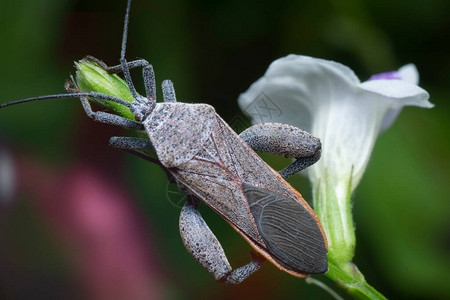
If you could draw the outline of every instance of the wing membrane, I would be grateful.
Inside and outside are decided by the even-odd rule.
[[[283,263],[303,273],[310,274],[325,273],[327,269],[326,249],[322,234],[315,219],[304,206],[290,198],[279,193],[268,190],[245,183],[242,186],[250,207],[251,212],[256,222],[257,228],[269,251]]]

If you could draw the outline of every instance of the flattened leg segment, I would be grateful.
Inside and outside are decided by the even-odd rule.
[[[319,139],[304,131],[296,127],[290,125],[278,123],[264,123],[257,124],[243,131],[240,136],[254,151],[265,152],[281,155],[288,158],[296,158],[296,161],[283,170],[279,172],[283,178],[287,178],[315,163],[320,158],[321,152],[321,144]]]
[[[207,225],[194,205],[187,201],[182,210],[180,216],[179,225],[181,237],[184,244],[189,253],[196,259],[198,263],[214,276],[215,280],[219,280],[226,276],[232,269],[226,257],[223,249],[219,242]]]
[[[220,243],[204,221],[194,204],[187,201],[182,210],[180,216],[180,233],[184,244],[189,253],[197,260],[197,262],[218,280],[228,283],[238,284],[259,269],[260,266],[265,259],[258,254],[253,255],[253,260],[248,264],[233,271],[227,259],[223,249]]]

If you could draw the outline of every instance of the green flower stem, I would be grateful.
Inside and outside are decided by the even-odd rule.
[[[363,275],[354,264],[350,262],[345,265],[336,265],[329,261],[329,270],[326,276],[334,281],[350,295],[356,299],[386,299],[384,296],[367,283]]]
[[[356,299],[386,299],[383,295],[378,292],[366,282],[364,276],[352,262],[356,241],[353,221],[351,213],[351,188],[352,170],[349,171],[347,176],[338,180],[329,176],[326,170],[321,174],[326,174],[323,178],[313,181],[313,191],[314,207],[317,214],[320,219],[328,241],[328,262],[329,270],[326,275]]]

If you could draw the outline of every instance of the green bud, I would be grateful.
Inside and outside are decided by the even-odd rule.
[[[85,92],[97,92],[110,95],[127,101],[132,102],[133,98],[126,82],[116,74],[110,74],[101,67],[98,64],[87,59],[83,59],[78,62],[75,62],[75,67],[77,70],[73,84],[78,89]],[[105,100],[91,98],[91,100],[113,111],[119,115],[129,119],[134,120],[134,116],[127,107],[117,103]]]

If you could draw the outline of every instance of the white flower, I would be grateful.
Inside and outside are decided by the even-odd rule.
[[[414,64],[407,65],[397,71],[373,76],[371,80],[361,83],[352,70],[339,63],[305,56],[289,55],[273,62],[262,78],[253,83],[248,90],[240,95],[238,101],[241,109],[249,115],[254,123],[265,122],[276,122],[287,123],[308,131],[321,139],[323,148],[321,160],[309,169],[309,176],[313,183],[321,178],[326,174],[329,180],[335,185],[337,196],[349,187],[339,185],[343,178],[351,179],[351,192],[356,187],[366,167],[377,136],[392,124],[403,106],[411,105],[429,108],[433,106],[428,100],[429,96],[427,92],[418,86],[418,74]]]
[[[376,138],[394,122],[403,106],[411,105],[429,108],[433,106],[428,100],[429,96],[427,92],[418,86],[418,73],[414,65],[407,65],[397,71],[375,75],[368,81],[361,83],[351,69],[336,62],[296,55],[290,55],[272,62],[264,76],[251,85],[247,91],[239,96],[238,102],[242,110],[249,115],[254,123],[265,122],[276,122],[287,123],[308,131],[313,135],[320,138],[322,143],[322,157],[318,162],[309,168],[309,177],[313,188],[314,208],[320,219],[328,240],[329,251],[328,256],[330,268],[337,268],[351,277],[355,275],[351,265],[356,241],[351,213],[350,196],[358,184],[368,163]]]

